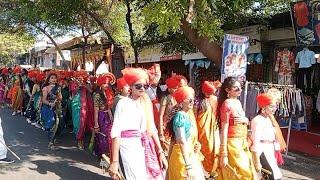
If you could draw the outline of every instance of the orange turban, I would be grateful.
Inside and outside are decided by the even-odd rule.
[[[267,106],[275,102],[277,100],[270,94],[264,93],[257,96],[257,102],[260,108],[262,108]]]
[[[132,85],[139,80],[141,80],[147,82],[148,82],[148,78],[149,78],[147,73],[146,70],[145,70],[141,68],[126,68],[122,70],[123,77],[128,84],[128,85]]]
[[[155,64],[150,68],[148,69],[148,73],[150,81],[150,83],[158,83],[160,81],[161,75],[161,71],[160,66],[159,64]]]
[[[127,83],[123,77],[121,79],[120,77],[117,81],[117,89],[120,90],[124,88],[125,85],[126,87]]]
[[[166,80],[166,84],[169,89],[177,88],[179,86],[179,82],[176,78],[172,77],[171,77]]]
[[[173,95],[177,102],[178,103],[180,103],[187,99],[189,97],[194,97],[195,91],[194,93],[194,89],[188,86],[183,86],[185,87],[180,87]]]
[[[111,73],[106,73],[104,74],[103,74],[97,77],[96,82],[97,80],[97,85],[100,86],[102,86],[104,84],[113,84],[115,83],[115,79],[116,79],[114,75]]]
[[[202,92],[206,94],[214,94],[219,87],[221,86],[221,83],[218,81],[213,82],[211,81],[204,81],[202,85]]]

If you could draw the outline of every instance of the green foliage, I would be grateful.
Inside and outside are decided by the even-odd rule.
[[[212,41],[217,41],[222,37],[224,29],[231,29],[244,26],[253,18],[263,19],[277,13],[288,10],[288,0],[195,0],[194,11],[194,16],[192,20],[191,27],[198,32],[200,36],[208,37]],[[189,11],[190,0],[152,0],[144,6],[142,11],[145,18],[145,23],[148,25],[155,23],[159,26],[157,29],[161,35],[166,35],[170,32],[180,32],[181,19],[185,19]]]
[[[13,61],[17,54],[26,53],[29,48],[33,45],[35,41],[34,37],[29,35],[30,34],[23,33],[19,33],[15,34],[3,33],[5,34],[0,34],[0,58],[2,61],[0,63],[5,64],[6,64]]]

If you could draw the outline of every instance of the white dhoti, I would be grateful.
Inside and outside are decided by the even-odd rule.
[[[1,117],[0,119],[0,159],[3,159],[7,157],[7,148],[6,148],[4,139],[3,134],[4,134],[3,131],[1,123]]]

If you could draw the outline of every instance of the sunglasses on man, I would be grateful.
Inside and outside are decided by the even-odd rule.
[[[144,84],[140,83],[138,84],[134,84],[135,89],[140,90],[143,88],[145,89],[145,90],[149,88],[149,85],[148,84]]]

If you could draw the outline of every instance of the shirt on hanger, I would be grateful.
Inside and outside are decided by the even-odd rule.
[[[279,75],[292,75],[293,70],[294,72],[295,65],[294,56],[293,52],[292,52],[288,50],[284,50],[277,53],[277,57],[276,62],[275,71],[279,73]]]
[[[316,63],[315,54],[314,52],[309,50],[310,49],[303,49],[302,51],[298,52],[297,56],[296,57],[295,63],[298,63],[299,64],[299,68],[308,68],[312,66],[312,65]]]

